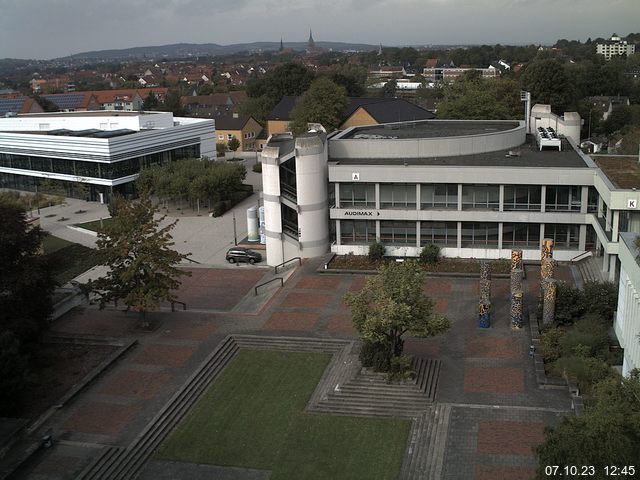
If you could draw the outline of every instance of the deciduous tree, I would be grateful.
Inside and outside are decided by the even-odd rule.
[[[343,119],[348,103],[346,91],[343,87],[337,85],[326,77],[321,77],[315,81],[310,87],[298,100],[292,112],[292,130],[296,133],[301,133],[305,131],[308,123],[320,123],[329,132],[338,128]]]
[[[445,332],[449,327],[448,319],[434,310],[434,303],[425,294],[423,289],[426,273],[415,261],[406,261],[401,263],[389,263],[380,267],[377,275],[369,278],[361,291],[355,294],[348,293],[345,298],[346,304],[351,308],[353,323],[363,340],[387,347],[391,357],[397,357],[402,354],[404,342],[402,336],[407,333],[421,337],[433,336]]]
[[[88,283],[88,288],[95,293],[101,307],[112,301],[122,300],[127,306],[140,314],[142,326],[148,326],[145,313],[154,309],[164,302],[176,300],[175,291],[180,285],[180,276],[189,275],[187,271],[177,268],[178,263],[190,255],[179,253],[172,249],[174,244],[170,233],[176,222],[160,227],[163,217],[157,220],[154,216],[156,210],[149,199],[143,196],[139,201],[120,202],[112,221],[98,232],[97,246],[101,257],[101,264],[108,267],[108,273],[104,276]]]

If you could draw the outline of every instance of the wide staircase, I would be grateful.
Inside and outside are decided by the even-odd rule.
[[[440,366],[440,360],[426,359],[417,357],[413,359],[412,368],[416,373],[415,379],[399,383],[388,383],[385,374],[373,372],[363,369],[354,376],[341,383],[337,383],[312,409],[316,411],[332,414],[343,415],[396,417],[413,418],[419,417],[430,407],[434,400]]]
[[[409,442],[400,476],[401,480],[439,480],[442,476],[445,448],[452,407],[448,404],[436,404],[417,418],[413,423],[409,438]]]

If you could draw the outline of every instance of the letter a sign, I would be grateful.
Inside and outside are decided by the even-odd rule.
[[[635,199],[628,199],[628,203],[627,208],[630,209],[637,209],[637,207],[638,201]]]
[[[352,175],[352,181],[358,181],[360,180],[360,176],[359,173],[357,173],[353,172]]]

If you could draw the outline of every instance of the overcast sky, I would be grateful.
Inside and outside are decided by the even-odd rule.
[[[561,38],[585,40],[589,37],[608,37],[614,32],[623,35],[640,30],[640,0],[293,0],[289,1],[275,0],[0,0],[0,57],[48,59],[86,51],[188,42],[228,44],[258,41],[306,41],[311,27],[315,41],[342,41],[385,45],[464,44],[551,44]]]

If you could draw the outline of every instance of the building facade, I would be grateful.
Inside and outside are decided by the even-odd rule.
[[[46,113],[0,118],[0,187],[31,191],[38,191],[38,187],[45,181],[63,187],[68,196],[74,196],[75,186],[81,182],[88,187],[89,199],[106,201],[112,193],[117,192],[127,195],[135,193],[134,182],[142,168],[188,158],[215,157],[215,128],[213,120],[174,117],[170,112],[123,112],[93,111],[95,112]]]
[[[621,264],[618,291],[618,304],[614,324],[614,329],[620,345],[624,350],[624,356],[622,373],[626,376],[634,369],[640,368],[640,266],[637,260],[640,253],[635,244],[637,233],[622,233],[619,254]]]
[[[548,237],[555,241],[554,258],[567,261],[589,251],[602,257],[602,271],[612,281],[617,274],[618,232],[633,226],[638,219],[639,191],[615,185],[591,158],[579,151],[572,139],[551,127],[539,127],[529,135],[523,121],[446,121],[432,120],[349,128],[328,137],[325,144],[327,159],[326,171],[317,165],[315,183],[328,186],[326,199],[319,196],[301,202],[299,197],[311,187],[300,188],[302,166],[307,166],[304,151],[297,146],[298,139],[277,139],[277,150],[272,139],[264,150],[271,153],[266,166],[263,152],[263,175],[265,199],[273,204],[266,212],[267,224],[283,226],[270,231],[275,257],[267,244],[267,262],[274,265],[294,256],[311,256],[311,241],[314,254],[331,250],[339,254],[366,254],[372,241],[382,241],[389,256],[417,256],[425,245],[433,243],[441,247],[444,256],[467,258],[508,258],[512,248],[522,249],[525,259],[538,260],[541,241]],[[321,222],[306,222],[307,212],[327,208],[328,238],[321,246],[326,228]],[[541,130],[549,139],[553,146],[546,146]],[[305,185],[312,184],[305,170]],[[311,164],[320,162],[315,152]]]
[[[623,40],[618,36],[613,35],[610,39],[596,45],[596,54],[604,56],[606,60],[610,60],[613,56],[620,56],[624,55],[629,56],[635,53],[635,44],[630,44],[625,40]]]

